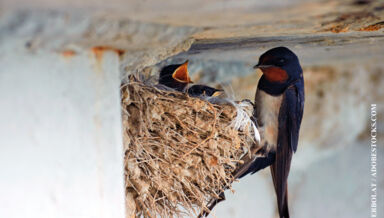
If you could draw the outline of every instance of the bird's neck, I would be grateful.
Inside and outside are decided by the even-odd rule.
[[[281,95],[285,91],[289,84],[288,82],[281,83],[279,82],[272,82],[266,79],[264,75],[260,78],[258,85],[258,89],[262,90],[267,93],[271,95],[276,96]]]
[[[275,82],[268,81],[263,75],[260,79],[258,85],[258,89],[263,91],[273,96],[278,96],[284,93],[287,88],[294,85],[295,86],[303,86],[304,82],[302,75],[298,78],[291,78],[287,80],[287,81],[283,83]]]
[[[181,92],[185,91],[184,90],[188,84],[189,83],[182,83],[177,81],[170,76],[164,76],[159,78],[159,84],[161,84],[176,90]]]
[[[184,91],[188,84],[186,83],[181,83],[176,81],[176,82],[169,83],[169,87],[170,87],[180,92],[184,92]]]

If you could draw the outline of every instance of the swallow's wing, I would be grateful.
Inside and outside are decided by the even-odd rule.
[[[290,146],[294,153],[296,152],[298,143],[299,136],[299,132],[301,124],[303,114],[304,104],[304,87],[303,80],[300,80],[293,85],[294,86],[289,87],[285,93],[286,102],[287,122],[287,134],[288,132]]]
[[[287,181],[290,169],[292,155],[296,151],[298,142],[300,126],[303,112],[304,97],[303,82],[299,81],[285,91],[283,102],[280,109],[279,116],[279,130],[275,161],[271,167],[271,171],[277,198],[280,215],[288,216],[287,189]]]

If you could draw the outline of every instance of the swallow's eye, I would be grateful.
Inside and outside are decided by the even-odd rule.
[[[278,61],[279,64],[283,65],[286,61],[284,58],[280,58]]]

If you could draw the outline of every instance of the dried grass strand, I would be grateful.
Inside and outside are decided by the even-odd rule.
[[[232,174],[241,163],[241,159],[245,156],[253,142],[253,133],[245,126],[236,130],[233,124],[239,110],[233,105],[216,105],[200,99],[190,97],[184,93],[162,90],[149,86],[137,81],[133,81],[121,86],[123,127],[125,156],[125,170],[126,190],[135,200],[136,209],[135,214],[139,217],[179,217],[187,214],[191,216],[195,215],[205,207],[205,203],[212,198],[219,198],[218,194],[230,186],[234,179]],[[249,116],[253,111],[247,111]]]

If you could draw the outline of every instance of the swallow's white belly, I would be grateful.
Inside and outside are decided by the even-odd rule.
[[[275,96],[270,95],[263,91],[258,89],[256,95],[255,103],[256,107],[257,122],[260,128],[261,132],[260,131],[261,137],[261,145],[266,146],[267,151],[276,149],[278,134],[278,125],[279,121],[278,121],[281,104],[283,99],[283,95]]]

